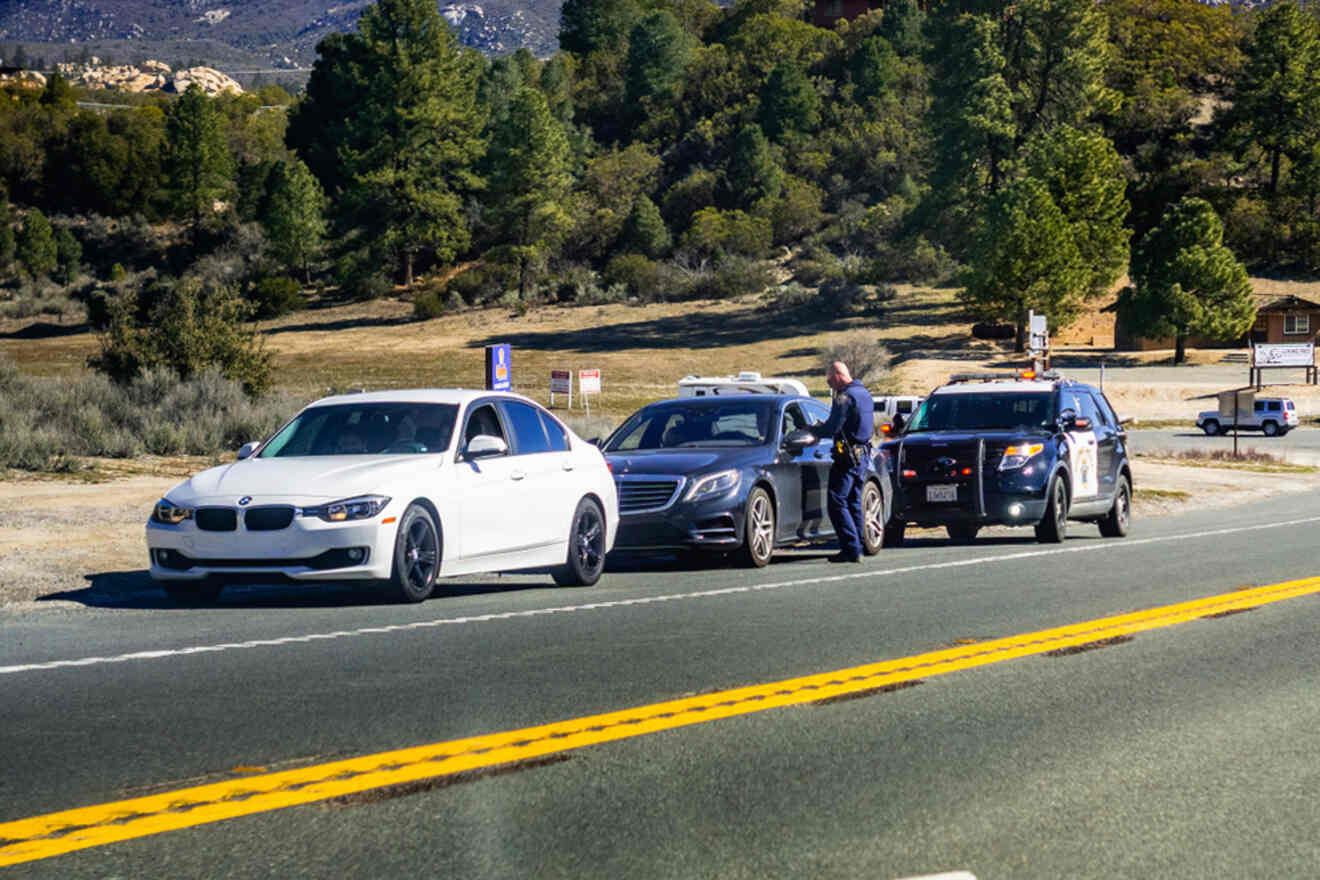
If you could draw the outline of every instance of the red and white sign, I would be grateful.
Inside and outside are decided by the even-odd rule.
[[[551,370],[550,375],[550,394],[572,394],[572,375],[570,370]]]
[[[579,370],[579,390],[581,394],[597,394],[601,393],[601,377],[599,369],[589,369],[585,370]]]

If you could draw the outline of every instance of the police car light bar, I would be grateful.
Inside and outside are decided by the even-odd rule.
[[[1053,380],[1063,378],[1059,371],[1049,370],[1036,373],[1029,369],[1015,372],[973,373],[963,373],[950,375],[949,384],[968,382],[1017,381],[1037,379],[1046,380]]]

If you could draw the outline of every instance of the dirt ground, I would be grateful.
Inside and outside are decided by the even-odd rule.
[[[151,590],[145,569],[144,525],[153,503],[191,470],[207,466],[206,460],[171,459],[135,463],[151,473],[124,474],[95,484],[62,478],[25,478],[0,482],[0,605],[12,613],[44,608],[75,609],[105,603],[101,597]],[[1320,473],[1273,474],[1136,459],[1134,463],[1134,529],[1139,533],[1141,519],[1212,507],[1225,507],[1276,495],[1320,487]],[[113,469],[117,463],[105,462],[106,469]]]

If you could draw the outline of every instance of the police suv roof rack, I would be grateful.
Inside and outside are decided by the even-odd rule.
[[[1047,370],[1038,374],[1030,370],[1002,372],[964,373],[950,375],[949,384],[954,384],[967,382],[1018,381],[1038,379],[1043,380],[1058,380],[1063,378],[1062,374],[1055,370]]]

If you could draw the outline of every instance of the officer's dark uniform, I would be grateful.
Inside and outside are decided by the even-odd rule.
[[[835,440],[827,499],[827,509],[844,557],[860,559],[863,552],[862,536],[864,525],[861,496],[865,480],[866,462],[871,453],[871,443],[874,424],[874,403],[871,395],[860,382],[854,380],[837,394],[827,421],[811,426],[817,436],[833,436]]]

